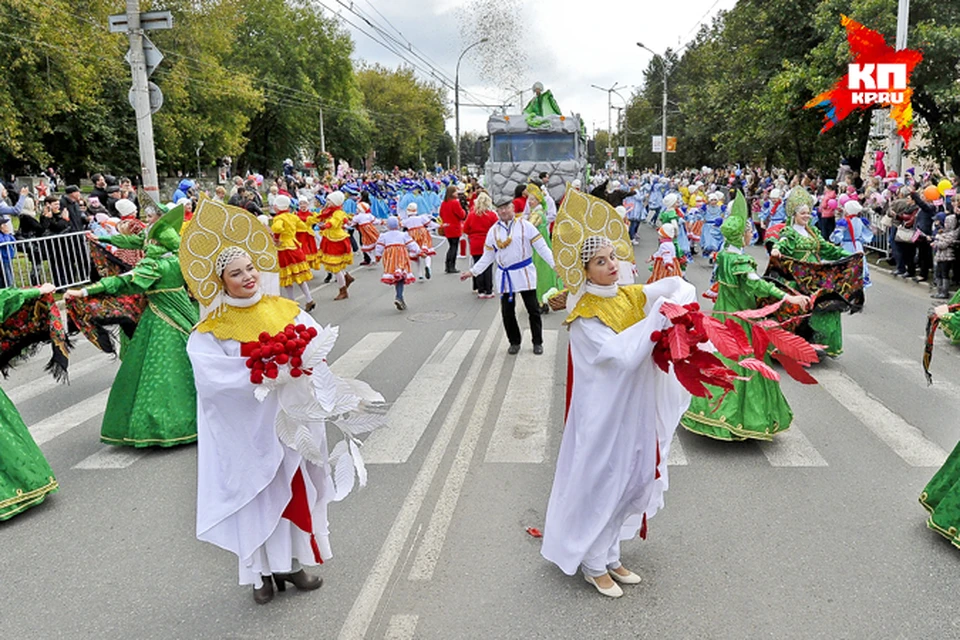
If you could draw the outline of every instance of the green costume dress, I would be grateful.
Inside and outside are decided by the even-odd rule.
[[[943,465],[928,483],[921,494],[919,501],[930,513],[927,526],[951,540],[954,545],[960,547],[960,483],[960,443],[958,443]],[[960,343],[960,312],[943,314],[939,325],[954,344]],[[949,305],[960,304],[960,290],[949,301]]]
[[[47,495],[58,490],[58,485],[51,468],[30,434],[19,413],[4,392],[0,388],[0,521],[8,519],[32,506],[41,503]],[[4,320],[19,310],[24,304],[41,296],[39,289],[20,290],[7,288],[0,290],[0,320]]]
[[[542,297],[553,288],[558,291],[563,288],[563,284],[555,270],[541,258],[534,250],[532,259],[537,272],[537,284],[536,289],[538,304],[545,304]],[[544,214],[544,209],[543,205],[538,205],[530,214],[529,220],[538,230],[552,252],[552,242],[549,231],[549,225]]]
[[[775,246],[784,256],[805,262],[817,263],[840,259],[850,254],[838,246],[824,240],[816,228],[807,224],[806,229],[808,235],[804,236],[791,225],[784,228]],[[814,333],[814,342],[825,345],[827,354],[831,356],[838,356],[843,352],[841,314],[840,310],[829,312],[815,312],[809,316],[809,324]]]
[[[544,126],[550,123],[543,116],[556,115],[562,115],[560,108],[551,91],[547,90],[541,92],[539,95],[535,93],[533,97],[524,108],[523,114],[529,127],[536,128]]]
[[[122,363],[111,390],[101,429],[101,439],[104,443],[138,447],[178,445],[197,441],[196,395],[192,367],[185,349],[190,333],[199,320],[197,307],[187,294],[176,251],[179,246],[179,231],[183,218],[183,207],[177,207],[166,214],[149,230],[145,256],[132,271],[120,276],[108,277],[87,288],[88,295],[108,294],[113,295],[145,294],[149,301],[123,354]]]
[[[779,383],[765,378],[758,373],[746,370],[717,353],[718,357],[741,376],[750,380],[734,380],[735,391],[727,395],[714,412],[713,406],[722,393],[720,389],[708,385],[715,399],[693,397],[689,408],[680,421],[682,426],[695,433],[721,440],[739,440],[750,439],[771,440],[775,433],[786,430],[791,425],[793,413],[781,391]],[[756,275],[757,262],[740,248],[728,245],[716,258],[716,278],[719,288],[714,311],[731,312],[756,308],[758,299],[768,297],[783,298],[784,294],[774,285]],[[751,329],[747,322],[737,319],[749,336]],[[718,320],[725,321],[729,316],[715,314]]]

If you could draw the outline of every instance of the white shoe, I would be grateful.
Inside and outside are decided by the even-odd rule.
[[[621,575],[612,569],[609,574],[615,581],[624,584],[639,584],[641,581],[641,577],[631,571],[627,570],[628,571],[627,575]]]
[[[613,598],[618,598],[623,596],[623,591],[617,584],[613,584],[610,588],[603,588],[598,585],[594,578],[588,575],[584,574],[586,582],[594,586],[601,595]]]

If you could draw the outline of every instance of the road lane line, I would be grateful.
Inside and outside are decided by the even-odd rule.
[[[29,430],[37,445],[41,446],[46,443],[69,430],[103,413],[106,407],[110,389],[106,389],[98,394],[71,406],[31,426]]]
[[[947,454],[943,449],[926,438],[921,430],[910,424],[889,409],[878,399],[870,395],[847,375],[838,371],[819,370],[815,372],[821,388],[825,390],[909,465],[917,467],[939,467],[944,463]]]
[[[951,382],[943,376],[936,376],[932,385],[928,388],[922,375],[922,358],[910,359],[895,355],[900,352],[894,347],[876,336],[854,334],[849,337],[860,346],[873,353],[875,357],[885,364],[894,365],[906,369],[916,382],[921,386],[945,393],[953,400],[960,398],[960,385]],[[952,353],[955,349],[945,348],[936,353]]]
[[[542,463],[545,457],[556,369],[554,365],[543,367],[543,359],[524,353],[516,358],[505,398],[499,408],[494,431],[486,452],[485,461],[489,463]],[[557,352],[559,331],[546,329],[543,333],[543,344],[545,353],[550,356]]]
[[[484,372],[484,380],[459,446],[410,572],[409,579],[415,581],[431,580],[442,550],[453,515],[483,427],[486,421],[489,409],[493,406],[493,397],[504,363],[507,344],[505,335],[497,344],[493,361],[489,369]],[[507,409],[505,404],[499,410],[501,414]],[[511,377],[510,385],[515,384],[515,379]],[[533,361],[534,357],[530,355],[529,360]]]
[[[339,640],[356,640],[364,638],[418,515],[426,495],[460,420],[467,400],[474,391],[484,363],[494,343],[500,335],[500,320],[498,315],[493,320],[479,349],[461,383],[451,408],[439,430],[395,519],[353,605],[338,635]]]
[[[147,454],[144,448],[136,448],[120,447],[108,445],[80,462],[72,467],[75,469],[96,470],[109,469],[123,469],[128,467]]]
[[[384,638],[384,640],[412,640],[415,636],[416,627],[418,622],[418,615],[408,614],[400,614],[392,616],[388,624]]]
[[[460,367],[480,333],[477,329],[464,331],[448,331],[429,357],[390,408],[386,416],[386,427],[372,433],[364,443],[363,456],[366,464],[397,464],[407,462],[455,378]]]
[[[684,466],[688,465],[688,460],[681,443],[679,435],[681,429],[678,429],[675,433],[671,443],[667,459],[668,466]]]
[[[16,405],[64,386],[47,373],[30,381],[17,386],[7,392],[9,399]],[[108,367],[113,363],[108,357],[101,358],[94,355],[75,364],[71,363],[68,369],[68,374],[72,380],[76,380],[101,368]]]
[[[390,331],[388,332],[374,332],[368,333],[330,366],[331,370],[338,376],[346,378],[355,378],[374,360],[401,335],[401,332]]]
[[[808,439],[797,427],[793,426],[787,430],[776,434],[773,441],[758,441],[758,445],[772,467],[823,467],[829,465]]]

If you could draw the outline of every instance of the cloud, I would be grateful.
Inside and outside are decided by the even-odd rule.
[[[516,70],[516,82],[510,85],[524,91],[524,100],[530,99],[532,82],[539,81],[552,90],[564,112],[580,112],[591,135],[594,128],[607,129],[607,93],[593,88],[592,83],[607,88],[617,83],[625,100],[643,80],[643,72],[653,55],[635,46],[638,40],[655,51],[678,47],[695,36],[699,20],[708,25],[718,11],[731,9],[737,0],[610,0],[588,4],[582,0],[524,0],[522,4],[527,64]],[[460,38],[460,24],[471,0],[354,0],[355,7],[400,39],[387,20],[429,60],[452,79],[458,55],[465,44]],[[516,92],[505,86],[496,86],[478,74],[478,64],[470,51],[461,63],[461,102],[499,103]],[[355,44],[354,60],[394,67],[402,62],[399,57],[354,28],[344,25],[352,34]],[[463,106],[460,113],[461,131],[484,131],[490,110]],[[333,0],[320,0],[325,5],[338,8],[346,18],[372,33],[377,32]],[[512,111],[520,111],[519,96],[512,97]],[[447,120],[447,131],[454,132],[454,118]],[[612,101],[613,107],[624,104],[614,95]],[[421,70],[420,77],[431,77]],[[449,95],[452,111],[453,91]]]

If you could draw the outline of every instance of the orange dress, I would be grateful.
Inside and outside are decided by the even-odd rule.
[[[653,265],[651,275],[646,284],[649,284],[664,278],[674,276],[682,276],[683,273],[680,261],[676,258],[675,249],[671,238],[667,240],[662,240],[659,249],[652,257]]]
[[[416,281],[416,276],[412,273],[411,258],[417,258],[420,254],[420,247],[408,233],[398,230],[390,230],[379,236],[374,249],[377,260],[381,261],[383,268],[383,274],[380,279],[384,284],[395,285],[399,283],[410,284]]]

